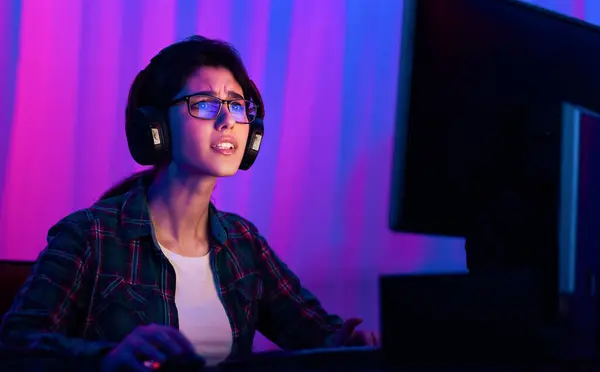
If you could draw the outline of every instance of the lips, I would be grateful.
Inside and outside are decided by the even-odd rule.
[[[223,155],[232,155],[236,150],[238,146],[237,142],[235,138],[230,136],[224,136],[211,143],[211,147],[214,151]]]

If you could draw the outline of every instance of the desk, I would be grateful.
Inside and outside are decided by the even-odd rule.
[[[485,366],[474,368],[451,368],[442,366],[434,367],[386,367],[380,350],[371,348],[346,348],[344,349],[259,353],[244,361],[227,362],[218,367],[201,369],[205,372],[268,372],[272,371],[283,372],[330,372],[337,371],[385,372],[392,371],[419,372],[423,371],[434,372],[458,371],[481,372],[514,372],[518,371],[563,372],[591,371],[600,370],[600,364],[589,362],[559,361],[538,362],[533,365],[529,362],[525,362],[523,366],[495,367],[493,362],[489,362],[490,366]],[[0,364],[0,371],[30,371],[34,372],[57,371],[98,371],[98,363],[81,360],[66,360],[62,358],[11,358],[5,355]],[[176,371],[196,371],[197,369],[180,368]]]
[[[510,372],[524,370],[528,371],[573,372],[580,370],[600,370],[600,365],[589,361],[538,361],[534,363],[525,361],[522,365],[499,367],[492,360],[488,365],[476,367],[463,367],[429,366],[425,367],[413,366],[386,366],[381,350],[375,348],[348,348],[315,350],[294,352],[281,352],[259,353],[244,362],[225,363],[217,368],[207,369],[207,371],[220,372],[272,371],[293,372],[302,372],[309,371],[313,372],[346,371],[380,372],[397,371],[414,372],[421,371],[440,372],[477,371]]]

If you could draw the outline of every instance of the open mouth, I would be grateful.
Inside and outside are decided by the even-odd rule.
[[[229,142],[221,142],[223,143],[219,143],[213,146],[213,148],[223,150],[234,150],[235,148],[234,144],[233,144]]]

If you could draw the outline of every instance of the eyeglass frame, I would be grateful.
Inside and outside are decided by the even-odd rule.
[[[230,105],[231,103],[237,101],[241,101],[249,103],[254,105],[257,113],[251,121],[245,122],[240,122],[236,121],[237,124],[250,124],[255,121],[258,114],[258,110],[260,106],[254,102],[243,98],[227,99],[222,99],[213,95],[205,93],[194,93],[177,98],[171,101],[169,105],[170,106],[176,105],[182,102],[186,102],[188,110],[188,114],[194,118],[202,120],[213,120],[217,118],[220,114],[224,104],[227,105],[227,109],[231,114]],[[191,113],[191,107],[190,98],[198,96],[204,96],[213,98],[218,100],[220,103],[219,109],[213,118],[209,119],[197,117]]]

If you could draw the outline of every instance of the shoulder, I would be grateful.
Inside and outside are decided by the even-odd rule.
[[[48,240],[49,244],[53,240],[67,235],[71,236],[76,235],[84,235],[91,228],[93,219],[89,209],[81,209],[70,214],[60,220],[49,229],[48,234]]]
[[[63,237],[67,236],[84,238],[100,228],[100,226],[117,225],[121,217],[121,207],[124,199],[122,195],[115,197],[99,201],[87,208],[78,210],[64,217],[49,229],[48,234],[48,242],[60,236]]]
[[[217,215],[221,223],[227,234],[227,246],[238,256],[245,256],[249,254],[254,257],[262,257],[267,251],[271,251],[270,247],[266,239],[259,231],[255,224],[249,220],[235,213],[221,211],[217,211]]]
[[[125,194],[116,196],[101,200],[98,201],[86,210],[92,220],[109,226],[114,225],[115,229],[118,224],[119,225],[123,218],[127,218],[124,214],[124,205],[129,202],[129,193]],[[141,206],[128,206],[130,211],[126,214],[138,215],[141,214]]]
[[[228,238],[228,247],[233,251],[236,256],[251,256],[266,264],[270,267],[274,267],[276,265],[285,266],[275,251],[271,247],[267,240],[259,231],[255,224],[243,217],[237,214],[228,212],[217,211],[221,223],[227,232]]]
[[[226,230],[229,238],[239,238],[254,239],[259,237],[260,235],[258,228],[249,220],[235,213],[228,212],[216,210],[217,215],[223,226]]]

